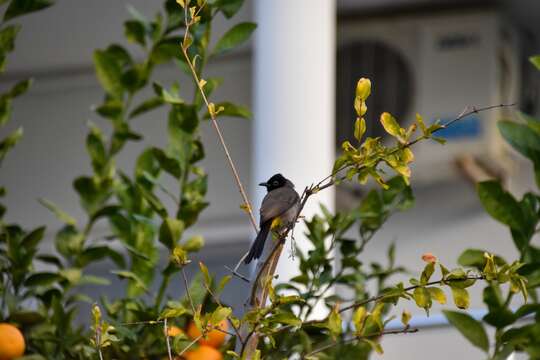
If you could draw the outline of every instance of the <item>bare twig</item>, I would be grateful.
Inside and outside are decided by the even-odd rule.
[[[102,329],[101,323],[100,321],[99,326],[96,326],[95,333],[96,343],[96,347],[100,360],[103,360],[103,356],[101,346],[101,327]]]
[[[167,348],[168,356],[169,360],[172,360],[172,355],[170,341],[168,332],[167,319],[166,317],[163,322],[164,332],[164,336],[165,334]]]
[[[196,310],[194,305],[193,300],[191,296],[188,283],[186,274],[185,273],[184,267],[182,265],[181,270],[181,271],[185,287],[186,291],[186,294],[189,300],[189,301],[194,315],[196,312]]]
[[[404,292],[408,292],[420,287],[432,286],[433,285],[438,285],[449,282],[456,282],[468,280],[482,280],[486,278],[481,275],[475,275],[473,276],[468,276],[462,279],[442,279],[435,281],[429,282],[423,285],[413,285],[403,289]],[[354,309],[372,302],[376,302],[385,298],[389,296],[388,294],[383,294],[376,296],[372,297],[368,299],[356,302],[339,310],[340,313],[352,309]]]
[[[381,336],[395,334],[400,334],[413,333],[418,332],[418,329],[414,328],[405,327],[405,328],[399,330],[383,331],[374,334],[354,337],[345,339],[338,340],[326,345],[320,347],[301,357],[306,358],[327,350],[335,346],[339,345],[363,340],[364,339],[368,339],[377,338]]]
[[[181,357],[184,353],[188,350],[201,339],[203,335],[201,334],[190,342],[190,343],[177,355]]]
[[[187,40],[190,35],[190,28],[193,23],[193,19],[189,19],[187,6],[184,7],[184,12],[186,28],[184,35],[184,41],[181,47],[183,54],[192,74],[195,83],[208,110],[211,120],[211,122],[218,136],[219,140],[224,152],[240,193],[243,199],[247,213],[248,213],[252,225],[256,232],[258,232],[258,228],[249,199],[238,174],[236,167],[233,160],[216,119],[215,109],[211,105],[204,90],[204,86],[200,80],[193,62],[188,53],[189,46]],[[202,9],[206,3],[206,0],[200,7],[198,11]]]

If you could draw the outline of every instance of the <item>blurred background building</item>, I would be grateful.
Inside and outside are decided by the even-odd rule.
[[[224,78],[224,85],[214,96],[256,108],[253,121],[226,119],[220,122],[242,177],[249,186],[256,208],[264,193],[254,185],[280,170],[294,181],[300,191],[320,174],[327,174],[341,140],[351,137],[354,118],[352,104],[355,83],[358,77],[370,77],[374,85],[369,107],[368,130],[371,135],[383,135],[377,119],[380,111],[391,111],[402,123],[412,122],[417,111],[427,120],[455,118],[465,107],[517,102],[525,112],[538,113],[540,79],[526,59],[540,50],[540,2],[533,0],[480,1],[352,0],[302,0],[288,1],[248,0],[236,21],[257,21],[260,25],[255,42],[210,64],[209,72]],[[76,217],[83,215],[71,186],[72,179],[91,170],[84,146],[87,120],[95,119],[90,106],[99,102],[102,92],[96,81],[91,58],[93,50],[122,40],[122,22],[128,15],[126,8],[128,2],[147,15],[156,13],[162,1],[134,0],[59,0],[52,9],[26,18],[4,85],[31,76],[36,80],[33,90],[15,104],[13,125],[24,125],[25,137],[6,160],[0,179],[7,188],[8,219],[30,226],[47,223],[51,241],[60,224],[36,201],[38,197],[48,198]],[[453,265],[463,248],[486,248],[511,258],[515,255],[509,233],[483,213],[470,178],[481,178],[487,173],[504,177],[513,191],[524,191],[531,186],[528,165],[506,149],[497,136],[495,121],[510,114],[498,110],[474,115],[447,132],[448,145],[422,144],[417,147],[412,182],[417,200],[414,210],[394,216],[369,246],[364,261],[384,260],[387,247],[395,241],[399,262],[414,272],[421,270],[420,254],[429,251],[438,256],[444,264]],[[206,123],[202,129],[207,153],[205,167],[210,175],[208,196],[211,206],[205,211],[197,231],[205,236],[208,245],[200,256],[215,272],[225,273],[224,265],[233,266],[249,245],[253,233],[246,216],[239,208],[241,201],[212,128]],[[421,333],[384,339],[385,359],[419,359],[437,353],[438,359],[473,359],[483,356],[435,313],[427,320],[419,311],[415,320],[421,322]],[[128,172],[133,166],[134,156],[147,145],[164,143],[164,110],[136,119],[135,129],[146,137],[140,144],[131,143],[118,161]],[[362,188],[342,187],[318,199],[337,209],[354,206],[362,196]],[[159,79],[165,84],[190,81],[176,66],[165,66],[156,71]],[[243,303],[245,285],[237,281],[226,296],[229,303]],[[473,294],[472,309],[481,305],[481,293]],[[218,23],[215,34],[225,31],[230,25],[223,21]],[[448,354],[438,351],[449,344],[456,344]],[[107,264],[95,271],[107,275]],[[287,128],[292,136],[276,135]],[[283,277],[288,270],[287,264],[282,265]]]

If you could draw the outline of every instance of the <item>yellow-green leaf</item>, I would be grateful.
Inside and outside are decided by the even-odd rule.
[[[365,322],[367,315],[367,311],[365,307],[361,306],[361,307],[357,308],[353,316],[353,323],[355,327],[356,331],[356,334],[359,335],[362,333]]]
[[[429,309],[431,306],[431,300],[429,292],[423,287],[419,287],[415,289],[413,293],[413,297],[418,307],[424,308],[425,309]]]
[[[357,118],[355,123],[354,132],[354,136],[359,142],[364,134],[365,134],[366,130],[366,123],[364,118]]]
[[[401,317],[401,321],[404,326],[408,326],[411,318],[412,316],[410,312],[406,310],[403,310]]]
[[[367,111],[367,106],[365,101],[357,97],[356,97],[354,101],[354,107],[356,112],[359,117],[362,117]]]
[[[416,116],[416,120],[421,130],[424,135],[427,135],[427,128],[423,119],[421,115],[417,113]]]
[[[204,239],[201,235],[197,235],[188,239],[183,247],[187,252],[195,252],[200,250],[204,245]]]
[[[367,343],[368,343],[373,350],[380,355],[384,353],[382,346],[378,342],[371,340],[367,339],[363,339],[361,340]]]
[[[180,266],[189,263],[190,261],[188,260],[187,253],[181,246],[176,246],[173,250],[172,254],[171,255],[171,261]]]
[[[466,309],[469,307],[470,303],[470,299],[468,291],[465,289],[458,288],[452,287],[451,289],[455,305],[459,308],[462,309]]]
[[[382,115],[381,113],[380,121],[384,128],[386,132],[395,137],[400,137],[402,132],[402,130],[397,121],[390,113],[386,112],[385,111]]]
[[[360,99],[364,101],[370,96],[371,90],[371,83],[370,79],[365,78],[361,78],[357,83],[355,96]]]
[[[204,263],[200,262],[199,261],[199,266],[204,276],[204,280],[206,285],[210,288],[211,284],[212,279],[209,273],[208,269]]]
[[[446,297],[444,292],[442,289],[435,287],[429,287],[428,290],[430,294],[431,298],[438,302],[440,304],[446,304]]]
[[[332,311],[329,316],[327,322],[327,327],[330,331],[332,336],[335,338],[341,334],[342,330],[342,319],[337,307],[337,306],[332,309]]]

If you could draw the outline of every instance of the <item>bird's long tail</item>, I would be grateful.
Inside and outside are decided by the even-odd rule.
[[[261,228],[255,240],[252,245],[248,254],[244,261],[248,265],[253,259],[258,259],[262,254],[264,247],[265,241],[267,237],[270,230],[272,221],[267,221],[261,225]]]

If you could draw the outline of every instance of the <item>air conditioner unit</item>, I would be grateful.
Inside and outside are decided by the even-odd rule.
[[[379,121],[381,111],[390,111],[404,127],[415,121],[415,113],[421,114],[426,122],[439,120],[444,123],[455,118],[468,106],[482,107],[497,104],[517,102],[519,90],[519,64],[516,33],[502,26],[497,10],[476,10],[463,12],[428,13],[354,18],[350,17],[338,23],[337,92],[337,144],[352,137],[352,125],[355,118],[352,102],[356,82],[359,77],[370,77],[373,83],[372,94],[368,102],[368,136],[385,136]],[[505,148],[497,132],[496,123],[508,109],[496,109],[474,114],[460,121],[450,128],[439,134],[448,140],[445,146],[429,141],[417,144],[414,148],[416,159],[413,165],[413,179],[415,184],[444,180],[457,175],[454,163],[457,157],[467,154],[488,161],[495,158],[499,168],[507,166],[501,161]]]

